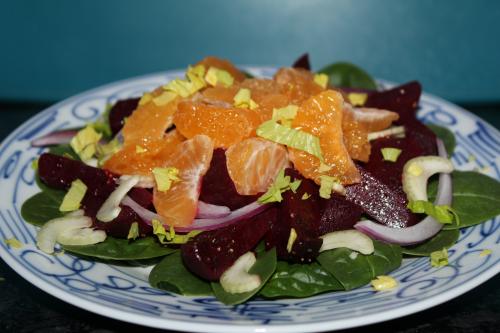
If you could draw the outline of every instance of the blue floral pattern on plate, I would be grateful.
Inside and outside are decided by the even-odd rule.
[[[495,218],[481,225],[462,230],[459,242],[450,249],[450,265],[440,268],[431,268],[427,258],[406,259],[401,267],[390,275],[399,280],[399,289],[387,292],[375,292],[368,286],[347,292],[329,293],[303,299],[264,300],[259,298],[238,306],[226,306],[211,297],[185,297],[151,288],[146,279],[151,268],[115,266],[84,260],[68,254],[49,256],[37,250],[35,243],[36,229],[22,221],[20,208],[25,199],[37,192],[31,163],[43,149],[30,147],[30,140],[58,129],[77,126],[97,118],[105,108],[106,104],[150,90],[174,78],[184,76],[182,71],[171,71],[117,82],[81,94],[57,104],[40,113],[15,130],[0,146],[0,184],[4,194],[0,206],[0,239],[16,238],[25,245],[17,250],[0,241],[0,254],[9,265],[30,282],[49,293],[67,302],[96,313],[118,319],[155,327],[191,331],[230,332],[301,332],[338,329],[357,326],[390,319],[416,312],[451,299],[473,288],[499,272],[500,268],[500,217]],[[452,159],[456,167],[463,170],[477,169],[495,178],[500,179],[500,133],[488,124],[466,111],[439,98],[424,94],[421,100],[419,116],[423,121],[447,127],[455,133],[458,145]],[[249,71],[256,76],[271,76],[275,69],[250,67]],[[490,256],[478,256],[483,249],[494,250]],[[381,85],[388,86],[392,84],[381,81]]]

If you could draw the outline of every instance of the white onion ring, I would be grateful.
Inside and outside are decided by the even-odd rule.
[[[402,245],[411,245],[420,243],[432,237],[442,229],[443,225],[430,216],[428,216],[417,224],[406,228],[392,228],[367,220],[360,221],[355,224],[354,228],[364,233],[373,238],[390,243]],[[452,183],[450,174],[442,173],[439,176],[438,191],[436,196],[435,205],[451,205],[452,199]],[[437,138],[438,155],[447,159],[447,153],[443,142]]]
[[[206,231],[213,230],[228,226],[241,220],[252,217],[256,215],[270,207],[270,205],[262,204],[256,201],[231,212],[228,215],[220,218],[215,218],[195,219],[191,225],[187,227],[175,227],[175,232],[188,232],[194,230],[201,230]],[[161,216],[141,206],[129,197],[127,196],[120,202],[124,205],[128,206],[136,212],[143,221],[149,225],[151,225],[153,219],[158,220],[165,224]]]
[[[35,139],[31,141],[31,147],[43,147],[52,145],[65,144],[69,144],[72,138],[78,133],[78,129],[67,129],[69,130],[64,130],[52,132],[41,137]]]

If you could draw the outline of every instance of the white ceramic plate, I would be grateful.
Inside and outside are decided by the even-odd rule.
[[[79,259],[68,254],[49,256],[38,251],[35,245],[36,228],[23,222],[20,213],[20,208],[25,199],[37,192],[31,162],[41,153],[40,149],[30,147],[30,140],[57,129],[78,126],[97,118],[107,104],[150,90],[176,77],[183,77],[183,72],[177,71],[149,75],[113,83],[81,94],[50,107],[29,120],[13,132],[0,146],[0,187],[3,193],[0,205],[0,255],[18,273],[33,284],[57,298],[92,312],[117,319],[147,326],[185,331],[218,332],[302,332],[333,330],[364,325],[396,318],[429,308],[458,296],[475,287],[498,273],[500,269],[500,217],[462,231],[459,242],[450,249],[450,265],[438,269],[430,267],[428,258],[405,260],[402,267],[390,274],[399,281],[399,288],[393,291],[376,293],[368,286],[348,292],[329,293],[303,299],[264,300],[258,299],[236,306],[225,306],[211,297],[185,297],[155,290],[147,283],[148,269],[133,267],[119,267]],[[452,160],[459,170],[478,168],[496,178],[500,179],[500,133],[491,126],[467,111],[438,98],[424,94],[421,100],[420,119],[450,128],[456,135],[457,147]],[[268,76],[275,72],[273,68],[252,68],[247,69],[256,76]],[[10,248],[1,240],[14,237],[25,244],[21,249]],[[480,258],[479,254],[484,248],[494,251],[491,255]]]

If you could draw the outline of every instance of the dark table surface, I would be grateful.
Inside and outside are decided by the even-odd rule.
[[[152,333],[161,331],[145,327],[126,323],[91,313],[66,303],[42,291],[25,280],[0,259],[0,332],[87,332],[100,333],[145,332]],[[459,297],[443,304],[412,315],[378,324],[338,332],[346,333],[373,332],[396,332],[400,333],[415,332],[469,332],[473,333],[500,332],[500,277],[496,276],[485,283]],[[37,104],[0,103],[0,140],[4,139],[14,129],[47,105]],[[464,106],[496,127],[500,129],[500,105]]]

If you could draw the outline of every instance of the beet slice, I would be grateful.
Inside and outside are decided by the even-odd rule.
[[[249,196],[245,195],[239,195],[234,184],[228,173],[226,162],[225,150],[220,148],[214,150],[210,166],[202,181],[201,191],[199,199],[200,200],[210,204],[226,206],[233,210],[240,208],[257,200],[260,195],[253,195]]]
[[[113,136],[117,134],[123,127],[125,118],[131,115],[138,105],[140,98],[129,98],[131,99],[120,100],[115,103],[111,108],[109,114],[109,122],[112,133]]]
[[[424,155],[424,149],[417,140],[408,136],[404,138],[400,138],[390,137],[378,139],[372,142],[372,148],[370,158],[370,160],[362,166],[376,178],[395,189],[398,189],[402,191],[402,173],[405,163],[412,158]],[[387,147],[401,149],[401,153],[395,162],[385,161],[380,150]]]
[[[405,126],[406,136],[414,139],[419,142],[423,150],[423,155],[436,155],[437,152],[435,143],[437,138],[433,132],[417,119],[416,114],[418,108],[418,104],[422,90],[420,83],[416,81],[414,81],[395,87],[389,90],[378,92],[374,92],[368,95],[365,106],[390,110],[398,113],[400,117],[394,124]]]
[[[360,206],[364,212],[377,221],[385,225],[396,228],[403,228],[414,224],[418,222],[418,218],[407,209],[407,199],[405,194],[385,184],[363,168],[358,166],[361,176],[361,182],[350,186],[346,186],[346,200]]]
[[[293,64],[292,67],[295,68],[303,68],[301,69],[311,70],[311,66],[310,64],[309,57],[308,53],[305,53],[299,57]]]
[[[251,218],[247,219],[226,227],[211,231],[203,232],[181,246],[181,253],[183,261],[187,268],[198,276],[210,281],[218,281],[223,272],[229,268],[240,256],[253,249],[266,233],[269,229],[270,224],[276,220],[277,216],[277,209],[273,207]]]
[[[96,220],[96,214],[104,202],[114,190],[117,186],[116,181],[118,177],[114,174],[106,170],[92,167],[78,161],[49,153],[45,153],[40,156],[38,163],[38,170],[40,179],[48,186],[54,188],[67,190],[71,185],[74,180],[79,179],[87,185],[87,191],[82,201],[82,207],[85,211],[85,215],[91,217],[94,222],[94,227],[104,230],[110,235],[115,237],[122,238],[127,237],[131,223],[138,222],[141,234],[151,234],[152,228],[143,222],[137,214],[128,207],[123,207],[119,216],[115,219],[106,223],[100,222]],[[139,189],[135,192],[140,193],[144,197],[147,195]],[[145,203],[145,199],[140,200]]]
[[[278,258],[287,261],[303,263],[311,263],[317,256],[323,240],[319,239],[320,233],[320,225],[322,206],[322,200],[318,194],[319,187],[313,181],[306,179],[295,169],[289,168],[285,170],[285,176],[290,176],[292,181],[299,179],[301,183],[296,192],[289,190],[283,193],[283,201],[278,205],[279,211],[278,219],[270,225],[270,229],[265,238],[266,250],[276,246]],[[297,234],[297,238],[293,244],[290,252],[287,251],[287,245],[290,234],[291,228],[294,228]],[[306,192],[310,197],[302,201],[302,197]]]
[[[330,232],[342,230],[353,229],[354,224],[360,220],[363,210],[359,205],[347,200],[344,196],[333,193],[330,199],[323,200],[324,204],[319,227],[320,236]]]

